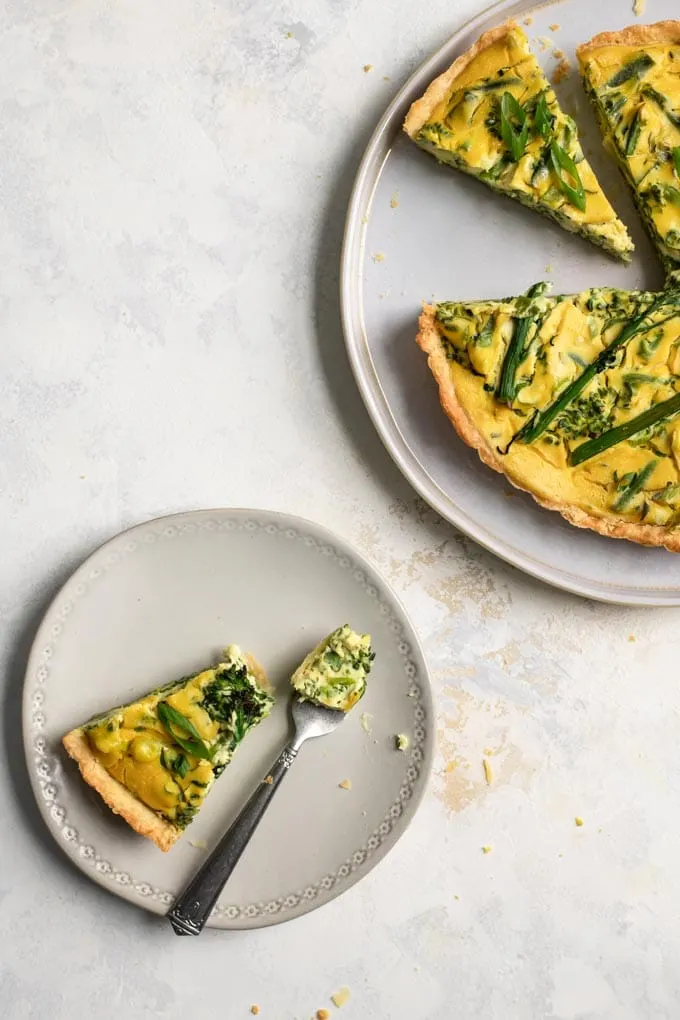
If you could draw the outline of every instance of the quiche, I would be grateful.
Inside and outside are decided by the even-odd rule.
[[[372,650],[370,635],[357,633],[346,624],[331,633],[308,654],[293,675],[291,682],[300,699],[313,702],[329,708],[347,712],[363,697],[367,684],[367,678],[375,656]]]
[[[223,660],[215,666],[156,689],[139,700],[114,709],[69,732],[63,739],[64,747],[79,766],[83,779],[99,793],[108,806],[140,834],[150,839],[163,851],[169,850],[195,816],[213,784],[229,762],[247,732],[269,715],[273,701],[265,685],[264,673],[254,659],[232,644],[225,650]]]
[[[602,33],[576,49],[584,85],[595,110],[607,148],[612,152],[633,192],[638,208],[668,273],[676,273],[680,268],[680,21],[666,21],[651,25],[634,25],[617,32]]]
[[[627,262],[634,247],[626,229],[608,201],[582,151],[575,121],[564,113],[551,86],[529,48],[526,36],[515,23],[510,21],[483,34],[475,44],[429,85],[424,95],[410,107],[403,128],[418,146],[435,156],[437,160],[473,176],[496,191],[513,198],[557,221],[561,226],[589,240]]]
[[[630,292],[598,287],[573,295],[548,296],[545,284],[536,284],[525,296],[494,301],[448,302],[423,307],[418,338],[439,387],[441,405],[461,438],[478,452],[483,461],[544,506],[559,511],[570,523],[607,535],[680,552],[680,288],[670,288],[660,293]]]

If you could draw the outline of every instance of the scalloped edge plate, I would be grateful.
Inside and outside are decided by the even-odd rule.
[[[305,746],[225,889],[208,925],[226,929],[257,928],[297,917],[339,896],[372,870],[406,830],[424,794],[433,756],[434,718],[427,667],[416,633],[401,603],[377,570],[344,540],[319,525],[290,515],[261,510],[219,509],[179,514],[147,521],[110,539],[77,569],[52,602],[34,639],[26,673],[23,702],[23,731],[30,779],[41,814],[55,840],[81,872],[113,893],[152,912],[163,915],[202,860],[191,840],[213,846],[276,755],[288,735],[289,676],[298,660],[322,635],[345,620],[372,633],[377,656],[364,700],[335,733]],[[222,645],[236,640],[262,660],[278,696],[273,715],[249,736],[181,841],[167,855],[126,827],[85,784],[59,744],[63,733],[89,716],[213,660]],[[406,754],[394,748],[394,734],[407,731],[412,741]],[[371,735],[361,725],[362,711],[374,716]],[[351,793],[337,787],[347,775],[354,780]]]

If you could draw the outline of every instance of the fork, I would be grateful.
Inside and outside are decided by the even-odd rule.
[[[293,739],[283,749],[268,773],[197,873],[178,898],[167,916],[177,935],[200,935],[219,896],[260,822],[276,791],[296,759],[301,746],[308,740],[329,734],[344,720],[346,713],[295,698],[292,705],[292,716],[295,730]]]

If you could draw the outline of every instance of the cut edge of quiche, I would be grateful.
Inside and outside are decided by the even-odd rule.
[[[611,538],[625,539],[646,546],[664,547],[673,552],[680,552],[680,510],[676,510],[666,525],[629,520],[615,510],[608,513],[591,513],[567,500],[533,490],[530,483],[511,475],[504,457],[508,449],[502,449],[484,434],[481,426],[464,406],[464,399],[455,382],[437,318],[437,309],[447,304],[472,309],[477,307],[495,311],[517,299],[506,299],[505,301],[455,302],[434,305],[425,303],[419,319],[418,345],[427,356],[428,365],[437,384],[441,406],[460,438],[477,453],[484,464],[505,477],[516,488],[529,494],[539,505],[559,513],[571,524]],[[646,457],[648,466],[618,477],[618,489],[625,494],[626,488],[638,498],[646,496],[642,488],[648,477],[652,461],[659,462],[652,453]],[[638,314],[656,301],[663,302],[667,293],[676,304],[678,311],[676,318],[680,324],[680,290],[672,297],[669,293],[619,292],[630,299]],[[680,476],[680,430],[676,430],[672,445],[676,476]],[[547,299],[546,306],[554,308],[557,302],[604,292],[596,288],[581,295],[568,295]],[[680,484],[668,481],[661,492],[672,492],[680,507]],[[680,395],[677,394],[676,407],[670,414],[675,415],[680,412]],[[655,334],[648,334],[650,350],[654,350]],[[493,391],[495,387],[486,385],[484,389]],[[471,375],[481,374],[474,370]]]
[[[587,239],[621,260],[629,262],[635,245],[606,197],[582,151],[575,122],[562,111],[554,91],[529,48],[527,38],[517,23],[511,20],[488,31],[429,85],[423,96],[412,104],[403,123],[404,132],[419,146],[443,162],[486,183],[489,187],[555,220],[560,226]],[[514,48],[517,56],[528,63],[536,90],[529,98],[533,107],[522,101],[524,80],[505,73],[513,68],[484,65],[485,52],[503,43]],[[488,151],[476,153],[471,137],[481,125],[475,124],[468,137],[457,138],[458,123],[451,120],[465,115],[467,96],[472,97],[468,124],[485,113],[484,130]],[[456,96],[456,84],[461,79],[460,96]],[[539,115],[537,111],[542,96],[544,101]],[[494,123],[493,131],[487,125],[490,118]],[[477,62],[481,77],[475,78]]]
[[[675,133],[676,148],[680,146],[680,81],[677,91],[675,107],[669,105],[667,96],[645,82],[647,71],[654,66],[649,49],[680,44],[680,20],[666,20],[648,25],[632,25],[620,30],[600,33],[576,49],[580,73],[585,90],[593,107],[606,147],[614,157],[631,191],[638,210],[666,271],[669,285],[677,284],[680,276],[680,155],[673,161],[674,146],[664,146],[670,133]],[[601,82],[592,66],[598,52],[622,50],[621,62],[607,64],[607,78]],[[660,231],[664,216],[654,217],[669,204],[676,209],[671,226],[663,236]],[[673,188],[673,200],[663,199],[665,187]],[[670,230],[674,231],[675,248],[666,243]],[[652,163],[648,157],[658,151],[664,157]],[[641,159],[650,163],[650,167],[633,165]],[[653,146],[648,145],[653,135]]]
[[[243,652],[234,645],[225,650],[229,663],[221,662],[211,668],[157,688],[141,698],[98,715],[86,723],[73,729],[62,738],[63,746],[78,766],[83,780],[96,791],[114,814],[120,815],[134,831],[149,839],[164,852],[169,851],[183,833],[186,826],[177,824],[149,806],[109,771],[99,758],[88,736],[88,731],[129,710],[134,709],[145,701],[160,695],[154,709],[162,699],[185,689],[188,685],[207,674],[216,675],[223,667],[232,665],[237,662],[246,666],[248,679],[260,693],[264,695],[261,715],[251,723],[250,729],[268,716],[273,700],[270,686],[263,668],[252,655]],[[175,748],[171,732],[166,745]],[[220,770],[230,761],[235,745]],[[213,776],[208,785],[207,793],[217,776]],[[198,806],[203,805],[205,794]]]

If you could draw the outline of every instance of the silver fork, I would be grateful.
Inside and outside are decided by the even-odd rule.
[[[293,739],[282,751],[266,776],[208,858],[177,900],[167,916],[177,935],[199,935],[212,911],[223,888],[233,871],[278,788],[294,762],[301,747],[307,740],[325,735],[331,732],[344,720],[346,713],[295,699],[291,708],[295,731]]]

